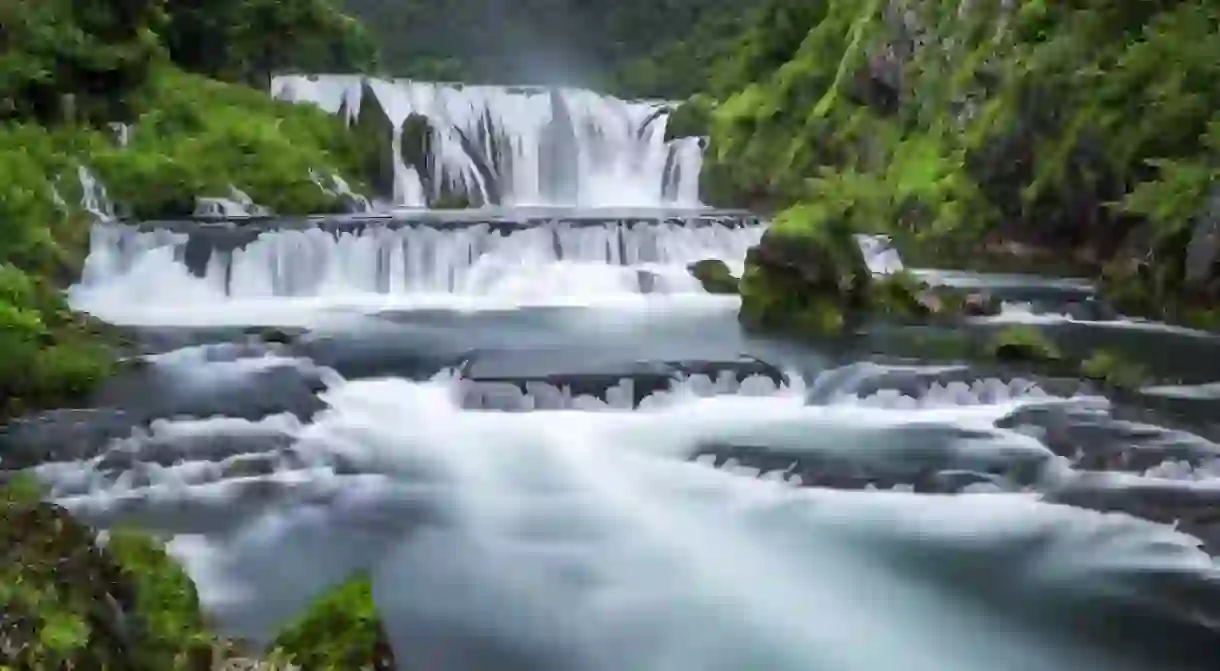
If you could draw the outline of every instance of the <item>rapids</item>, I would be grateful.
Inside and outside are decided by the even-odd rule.
[[[1037,325],[1079,354],[1101,344],[1145,352],[1161,372],[1182,382],[1109,398],[1086,382],[969,362],[899,357],[898,348],[924,332],[876,328],[852,343],[795,344],[742,332],[736,321],[737,298],[706,295],[685,265],[711,257],[737,272],[766,225],[751,214],[694,209],[659,211],[656,173],[625,177],[617,160],[657,148],[660,125],[641,134],[643,110],[566,93],[574,119],[624,113],[627,120],[598,136],[615,151],[590,150],[577,204],[609,192],[637,207],[631,211],[507,208],[460,212],[392,213],[240,226],[97,223],[84,275],[69,294],[74,306],[134,330],[146,360],[99,391],[93,407],[26,417],[0,429],[0,471],[29,470],[50,486],[52,498],[99,527],[132,523],[164,534],[197,583],[206,609],[231,634],[262,642],[322,590],[358,570],[367,571],[402,668],[545,671],[1077,671],[1208,671],[1220,662],[1220,523],[1220,445],[1214,442],[1220,343],[1214,336],[1130,321],[1097,308],[1087,281],[915,269],[929,281],[987,289],[1005,301],[1003,313],[961,327],[982,334],[1014,322]],[[545,116],[524,93],[409,86],[382,82],[371,88],[463,129],[478,115],[525,138]],[[361,83],[283,81],[276,93],[351,114]],[[539,187],[518,171],[534,150],[518,142],[507,201],[533,202]],[[903,267],[883,239],[859,241],[876,273]],[[478,189],[477,178],[440,147],[435,158],[450,179]],[[608,180],[586,193],[586,171]]]

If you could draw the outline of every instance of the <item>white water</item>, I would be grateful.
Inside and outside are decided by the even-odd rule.
[[[555,101],[547,89],[515,87],[478,86],[327,75],[275,77],[271,95],[284,100],[313,103],[354,123],[369,91],[396,131],[384,140],[395,148],[394,155],[401,157],[401,128],[413,113],[428,118],[432,131],[428,170],[437,176],[431,193],[424,193],[416,168],[398,160],[395,165],[396,205],[420,208],[444,190],[468,194],[476,204],[602,207],[629,206],[699,206],[698,185],[702,154],[698,137],[665,142],[668,103],[653,101],[626,101],[582,89],[556,89]],[[548,165],[547,147],[553,144],[575,160],[569,165]],[[566,115],[571,125],[551,122]],[[495,184],[491,184],[479,166],[485,166]]]
[[[142,232],[128,226],[98,225],[92,231],[91,248],[80,283],[71,290],[72,305],[113,322],[134,324],[270,323],[310,321],[321,310],[342,308],[371,309],[426,307],[505,309],[527,305],[634,305],[677,300],[724,304],[725,297],[708,296],[686,265],[707,258],[721,259],[740,275],[747,249],[759,240],[763,227],[604,224],[577,226],[556,223],[502,233],[484,225],[448,230],[424,227],[392,228],[374,225],[357,232],[335,236],[318,228],[266,232],[243,249],[211,255],[204,278],[192,275],[182,261],[188,236],[164,231]]]
[[[423,384],[391,379],[334,383],[325,398],[331,408],[309,424],[287,419],[177,421],[153,426],[162,440],[212,434],[288,434],[305,465],[265,478],[287,488],[296,504],[273,506],[230,535],[180,535],[172,544],[198,583],[206,608],[243,633],[272,631],[324,587],[357,568],[371,568],[377,605],[408,669],[555,669],[559,671],[738,671],[745,669],[856,671],[1006,671],[1140,668],[1100,650],[1083,650],[1006,619],[995,608],[963,596],[973,588],[916,560],[919,553],[942,562],[995,562],[990,578],[1028,599],[1124,598],[1116,588],[1149,571],[1183,575],[1213,574],[1213,563],[1182,533],[1130,518],[1042,504],[1026,494],[928,496],[897,492],[848,492],[786,488],[778,479],[748,479],[681,460],[707,441],[761,440],[800,451],[849,454],[874,448],[902,452],[905,429],[940,425],[984,432],[945,441],[945,451],[1046,451],[1022,433],[988,428],[1026,401],[1018,398],[966,407],[938,403],[903,409],[853,402],[807,407],[799,381],[791,388],[714,397],[696,395],[698,385],[680,385],[642,411],[588,410],[512,413],[462,410],[459,384],[445,376]],[[186,460],[141,489],[94,480],[89,493],[60,499],[82,515],[133,504],[173,511],[202,506],[232,511],[246,478],[217,481],[207,465]],[[1051,539],[1034,562],[1004,568],[1012,542]],[[87,464],[42,468],[47,479],[88,481]],[[327,464],[339,455],[371,475],[336,476]]]

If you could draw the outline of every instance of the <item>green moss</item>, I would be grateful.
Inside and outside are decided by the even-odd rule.
[[[159,69],[145,95],[144,108],[128,148],[109,147],[87,156],[115,200],[129,204],[134,215],[140,218],[183,216],[193,212],[195,196],[226,196],[232,184],[249,194],[255,201],[285,215],[332,211],[342,206],[341,199],[320,189],[309,172],[339,173],[358,191],[367,188],[364,171],[371,161],[358,151],[342,121],[317,109],[272,100],[262,92],[183,73],[168,67]]]
[[[202,654],[196,651],[210,651],[216,642],[214,635],[206,630],[195,587],[188,575],[167,553],[163,544],[146,534],[135,530],[110,530],[105,550],[120,566],[124,576],[133,586],[135,599],[134,608],[143,615],[141,623],[145,628],[141,635],[145,642],[144,654],[161,659],[173,659],[179,655]]]
[[[1062,354],[1057,346],[1041,332],[1034,328],[1026,326],[1011,326],[1003,329],[992,338],[987,347],[988,354],[997,360],[1008,362],[1036,362],[1043,363],[1062,360]]]
[[[926,319],[944,307],[939,301],[935,301],[928,292],[929,287],[908,272],[895,272],[883,277],[874,279],[870,286],[869,299],[869,310],[871,314],[893,317],[906,321],[913,321]]]
[[[1101,349],[1092,353],[1090,357],[1081,363],[1080,370],[1082,376],[1099,381],[1111,388],[1133,390],[1144,386],[1149,380],[1148,372],[1142,365],[1128,360],[1120,353],[1113,350]]]
[[[73,518],[66,510],[41,500],[42,491],[34,480],[18,475],[0,487],[0,617],[6,649],[18,651],[2,663],[21,669],[121,669],[129,671],[195,671],[199,669],[228,668],[238,659],[248,664],[259,661],[240,656],[236,646],[210,632],[205,626],[195,589],[187,574],[166,553],[163,544],[148,535],[132,530],[111,530],[105,543],[98,542],[93,531]],[[288,666],[271,664],[259,668],[280,669]]]
[[[673,110],[670,114],[666,128],[666,140],[682,137],[705,136],[711,133],[712,116],[714,112],[715,101],[709,96],[705,94],[698,94],[691,97]]]
[[[905,7],[908,29],[886,19],[884,3],[837,0],[770,0],[748,15],[733,47],[713,66],[711,139],[702,188],[714,205],[820,209],[819,219],[844,219],[859,230],[885,231],[921,256],[956,265],[982,259],[983,242],[1002,256],[1023,249],[1010,267],[1054,261],[1096,271],[1105,261],[1141,258],[1151,267],[1145,277],[1125,279],[1153,315],[1184,322],[1220,299],[1220,282],[1187,287],[1182,272],[1188,233],[1203,214],[1220,179],[1220,66],[1214,56],[1220,45],[1220,7],[1204,0],[1159,4],[1087,0],[1078,4],[1028,3],[1010,12],[997,3],[974,3],[968,8],[950,0],[930,0]]]
[[[706,259],[688,265],[689,272],[699,281],[708,293],[717,294],[737,294],[739,290],[739,279],[733,276],[727,265],[722,261],[711,259]]]
[[[389,671],[395,668],[392,653],[386,641],[384,632],[372,598],[371,586],[366,576],[356,576],[319,597],[301,617],[279,634],[273,645],[277,655],[300,667],[322,671],[342,671],[360,669]]]

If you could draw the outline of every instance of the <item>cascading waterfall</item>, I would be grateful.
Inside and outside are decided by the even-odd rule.
[[[655,220],[648,222],[554,220],[504,229],[487,222],[452,226],[371,224],[335,233],[321,228],[269,229],[237,247],[211,244],[204,233],[188,234],[116,224],[95,225],[81,282],[71,292],[77,306],[119,321],[131,319],[131,312],[159,304],[180,307],[185,297],[192,297],[194,313],[207,304],[227,312],[235,302],[307,300],[342,303],[373,301],[378,304],[505,307],[532,304],[566,304],[671,297],[710,298],[686,266],[702,259],[720,259],[740,275],[746,252],[763,234],[762,224],[730,218],[722,221]],[[149,297],[147,286],[176,287]]]
[[[427,120],[430,130],[427,155],[423,165],[395,164],[396,205],[420,206],[414,184],[426,173],[430,200],[445,192],[466,194],[474,203],[487,205],[604,207],[611,206],[664,206],[699,207],[698,182],[702,156],[699,138],[665,139],[669,103],[662,101],[626,101],[582,89],[479,86],[325,75],[275,77],[271,94],[286,101],[312,103],[355,124],[365,106],[377,105],[394,130],[384,141],[394,144],[394,156],[403,156],[402,131],[414,115]]]

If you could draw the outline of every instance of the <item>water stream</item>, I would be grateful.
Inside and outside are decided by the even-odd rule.
[[[0,432],[0,468],[32,468],[59,502],[100,527],[127,522],[164,532],[198,584],[205,607],[229,632],[262,641],[322,590],[358,570],[368,570],[402,668],[585,671],[1030,671],[1206,671],[1220,661],[1220,523],[1220,446],[1213,442],[1220,341],[1209,335],[1077,313],[1093,290],[1081,281],[920,270],[931,281],[989,288],[1007,302],[1003,314],[961,327],[982,330],[1031,322],[1068,340],[1156,351],[1165,370],[1182,370],[1182,383],[1110,399],[1087,383],[965,362],[890,357],[882,331],[851,346],[794,344],[744,333],[736,323],[737,298],[707,295],[684,267],[701,258],[723,259],[736,273],[766,225],[743,213],[655,209],[663,183],[648,176],[648,198],[615,167],[637,141],[610,133],[598,164],[608,190],[637,209],[558,211],[523,208],[338,220],[308,226],[224,229],[98,223],[83,277],[70,293],[74,306],[138,331],[149,363],[108,384],[91,409],[59,411],[15,422]],[[360,85],[308,94],[295,92],[338,113]],[[538,187],[514,169],[508,201],[531,202]],[[877,270],[901,266],[893,252],[866,241]],[[452,115],[456,93],[440,87],[432,104]],[[576,117],[602,108],[569,100]],[[516,165],[534,150],[518,144]],[[463,96],[495,96],[470,86]]]

